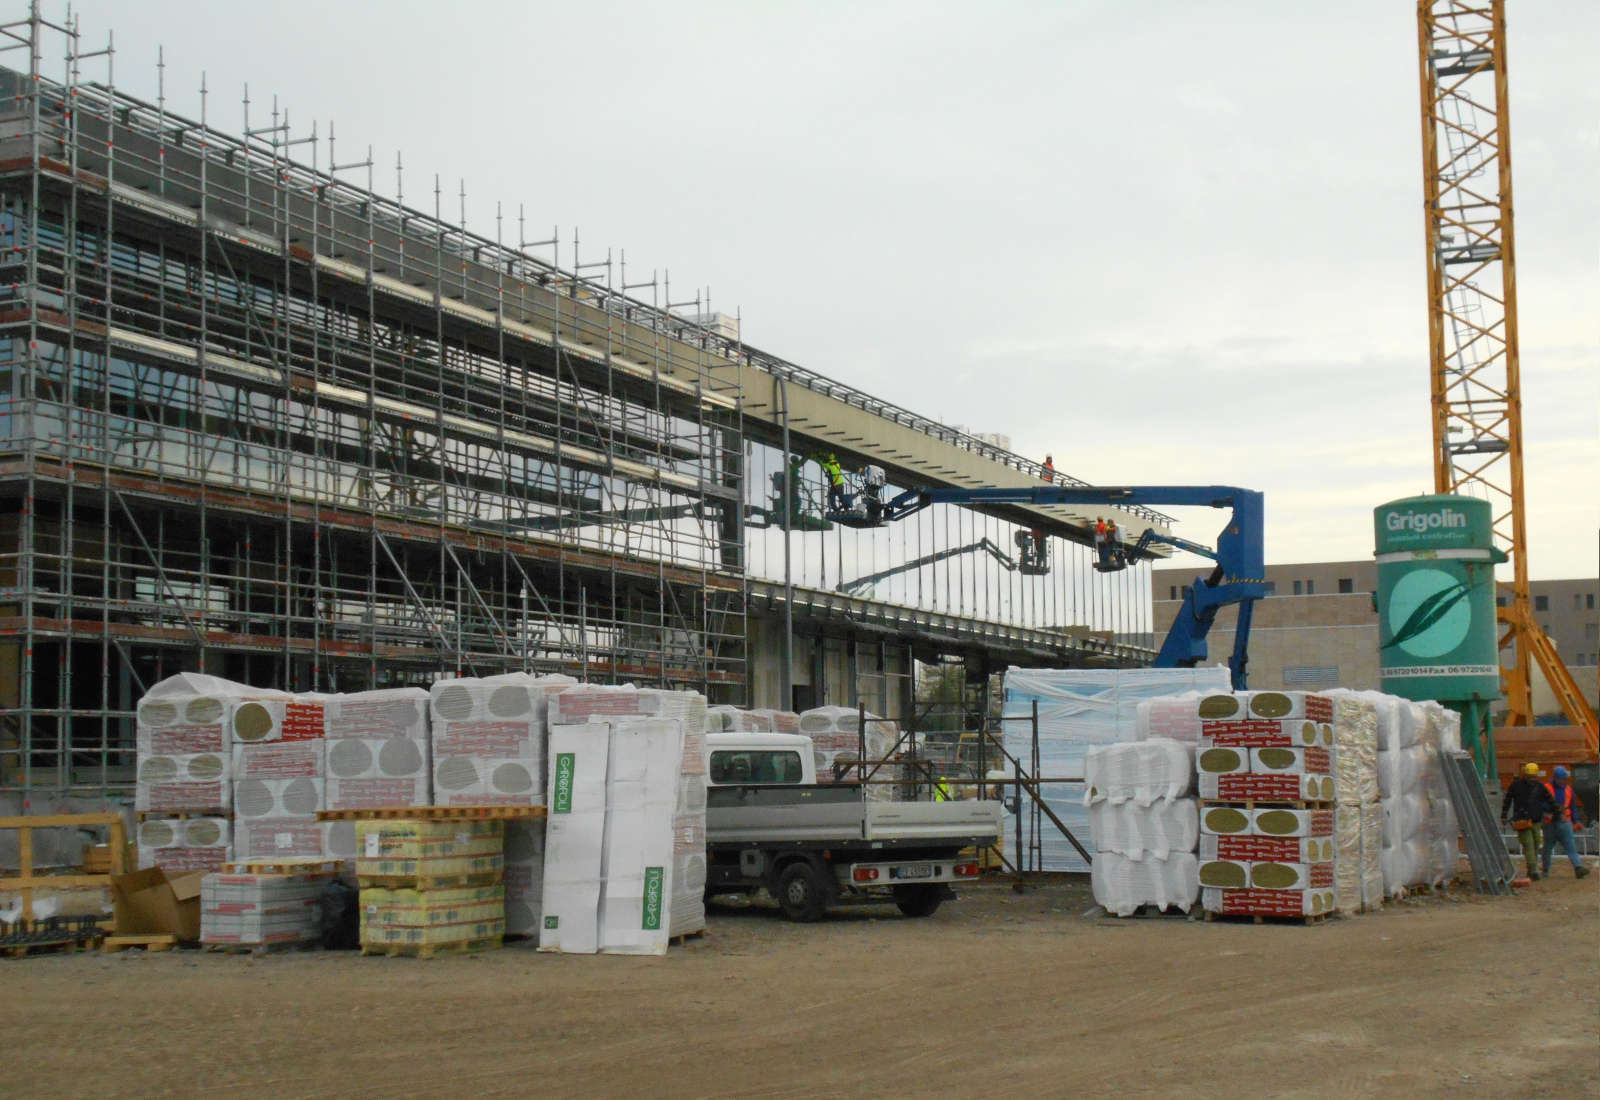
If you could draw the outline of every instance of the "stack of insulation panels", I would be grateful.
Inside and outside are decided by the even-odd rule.
[[[307,694],[273,699],[241,701],[230,706],[228,723],[233,743],[231,768],[235,817],[233,836],[236,861],[323,857],[325,826],[315,815],[324,808],[325,722],[329,696]]]
[[[1041,784],[1040,790],[1051,811],[1079,838],[1090,829],[1082,782],[1087,751],[1092,746],[1131,742],[1141,738],[1140,704],[1185,693],[1227,691],[1231,680],[1225,666],[1196,668],[1130,669],[1008,669],[1004,683],[1004,742],[1006,751],[1026,764],[1033,756],[1031,716],[1037,704],[1040,778],[1070,780]],[[1048,819],[1042,819],[1037,837],[1030,835],[1035,823],[1031,814],[1021,814],[1023,848],[1031,849],[1036,841],[1042,856],[1042,871],[1087,871],[1091,869]],[[1004,852],[1016,851],[1016,818],[1006,814]],[[1155,735],[1154,727],[1145,729],[1145,736]]]
[[[1200,870],[1202,905],[1208,914],[1290,917],[1319,917],[1334,912],[1334,809],[1297,806],[1255,806],[1203,803],[1200,812]]]
[[[1459,715],[1438,704],[1413,702],[1378,693],[1362,693],[1362,697],[1374,702],[1378,718],[1378,749],[1377,766],[1382,822],[1381,865],[1385,896],[1397,896],[1417,886],[1437,886],[1455,875],[1459,857],[1459,830],[1438,757],[1438,750],[1457,751],[1460,745]]]
[[[1199,895],[1195,851],[1198,838],[1192,749],[1174,740],[1154,739],[1143,741],[1090,747],[1085,755],[1086,795],[1093,855],[1091,882],[1096,902],[1117,916],[1130,916],[1142,906],[1175,907],[1187,912]]]
[[[709,720],[700,697],[689,693],[578,689],[560,696],[551,716],[588,720],[552,724],[540,950],[579,953],[662,954],[672,938],[704,930],[706,784],[703,730]]]
[[[201,882],[201,942],[208,945],[264,948],[273,946],[316,941],[321,937],[320,896],[336,874],[332,869],[285,873],[247,873],[230,870],[206,875]]]
[[[765,732],[800,733],[800,715],[795,712],[766,709],[743,709],[727,705],[708,706],[708,732]]]
[[[328,699],[324,715],[325,743],[324,809],[347,810],[429,805],[431,801],[430,744],[428,716],[428,692],[420,688],[399,688],[338,695]],[[325,855],[345,861],[347,875],[352,873],[357,852],[354,825],[349,820],[323,822]]]
[[[1208,914],[1319,918],[1335,911],[1334,854],[1333,700],[1325,695],[1298,692],[1245,692],[1204,696],[1194,703],[1201,725],[1196,755],[1200,792],[1201,860],[1199,870],[1203,907]]]
[[[537,677],[520,672],[481,679],[461,678],[436,682],[430,690],[433,796],[436,805],[539,805],[545,789],[545,749],[550,699],[576,681],[564,676]]]
[[[141,699],[136,712],[136,770],[135,807],[142,819],[138,832],[140,867],[161,867],[172,871],[217,870],[232,856],[232,742],[228,721],[229,709],[242,700],[274,695],[213,676],[183,672],[159,682]]]
[[[1337,908],[1343,913],[1355,913],[1381,908],[1383,897],[1382,863],[1382,816],[1377,775],[1378,733],[1377,707],[1368,697],[1344,689],[1326,692],[1333,700],[1333,745],[1335,804],[1335,885]]]
[[[381,819],[355,821],[362,949],[364,954],[414,954],[426,957],[442,951],[499,947],[504,933],[504,823],[500,821],[462,820]]]
[[[819,783],[858,782],[869,773],[874,781],[900,780],[903,769],[896,765],[869,766],[864,769],[856,762],[862,759],[862,713],[855,708],[825,705],[800,714],[799,732],[812,738],[816,776]],[[901,735],[897,724],[866,711],[865,718],[865,760],[884,761],[893,753]],[[896,786],[887,782],[872,782],[865,787],[865,797],[872,800],[896,801]]]

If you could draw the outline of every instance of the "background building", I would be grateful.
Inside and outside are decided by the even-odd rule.
[[[1333,686],[1378,689],[1378,623],[1374,600],[1377,572],[1374,561],[1268,565],[1265,576],[1272,593],[1255,607],[1250,640],[1249,682],[1252,688],[1312,689]],[[1532,604],[1536,619],[1556,644],[1584,695],[1594,702],[1600,682],[1600,609],[1600,583],[1593,579],[1532,581]],[[1172,622],[1186,587],[1203,569],[1193,566],[1152,569],[1154,627],[1158,638]],[[1237,608],[1223,607],[1209,636],[1211,654],[1220,661],[1232,648]],[[1535,710],[1540,715],[1559,713],[1559,705],[1535,668]]]

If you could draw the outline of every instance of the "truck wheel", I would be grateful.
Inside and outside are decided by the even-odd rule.
[[[797,862],[785,868],[779,876],[777,898],[781,910],[787,919],[797,922],[807,923],[819,921],[824,914],[827,902],[826,885],[817,871],[809,862]]]
[[[897,906],[905,916],[917,918],[931,916],[939,907],[944,899],[945,892],[943,887],[934,885],[894,886],[894,899]]]

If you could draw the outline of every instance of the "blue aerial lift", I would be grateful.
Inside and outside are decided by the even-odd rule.
[[[1186,588],[1182,604],[1152,666],[1157,667],[1194,667],[1208,656],[1205,639],[1220,607],[1238,604],[1237,626],[1229,666],[1235,691],[1247,688],[1247,651],[1254,601],[1265,596],[1263,493],[1230,486],[1151,486],[1103,487],[1056,485],[985,489],[935,488],[910,489],[884,500],[886,484],[882,471],[870,466],[859,477],[855,488],[831,500],[827,520],[855,528],[876,528],[941,503],[972,507],[1090,505],[1119,506],[1196,506],[1232,509],[1214,549],[1147,528],[1131,546],[1119,538],[1097,542],[1095,568],[1103,573],[1124,570],[1131,560],[1147,556],[1150,545],[1159,542],[1215,561],[1210,574],[1198,577]],[[1037,558],[1040,573],[1048,564]]]

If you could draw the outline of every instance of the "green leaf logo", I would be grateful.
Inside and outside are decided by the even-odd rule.
[[[1426,631],[1446,615],[1455,605],[1468,596],[1470,589],[1464,584],[1457,581],[1453,587],[1437,591],[1419,603],[1388,643],[1381,647],[1385,649],[1400,645]]]

